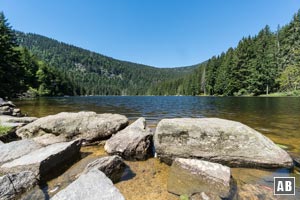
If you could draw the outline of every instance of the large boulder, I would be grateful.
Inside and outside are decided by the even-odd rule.
[[[116,187],[115,187],[110,179],[106,177],[104,173],[96,169],[93,169],[87,173],[83,174],[66,188],[62,190],[52,197],[51,200],[76,200],[80,199],[89,200],[126,200],[123,196]]]
[[[114,135],[108,140],[106,142],[104,147],[106,152],[110,154],[115,154],[119,155],[125,159],[130,160],[143,160],[147,158],[152,152],[152,137],[153,135],[150,129],[146,125],[146,121],[144,118],[140,118],[123,130]]]
[[[46,134],[61,135],[69,140],[72,140],[77,138],[81,138],[91,142],[94,141],[110,137],[110,136],[126,126],[128,125],[128,120],[125,116],[117,114],[97,114],[94,112],[83,112],[73,113],[63,112],[61,113],[40,118],[37,120],[17,130],[17,136],[24,138],[29,138]]]
[[[213,163],[205,161],[193,159],[176,158],[171,167],[169,175],[167,188],[169,192],[179,195],[183,195],[184,194],[189,196],[194,194],[203,192],[212,194],[221,198],[229,198],[231,195],[232,182],[230,168],[217,163]]]
[[[98,159],[88,164],[84,170],[83,173],[87,173],[93,169],[97,169],[101,171],[109,178],[115,183],[115,182],[119,181],[126,167],[126,165],[122,159],[122,158],[116,155],[112,156],[106,156]]]
[[[261,167],[270,168],[285,167],[289,168],[293,166],[292,158],[283,150],[276,145],[269,139],[253,129],[241,123],[233,121],[215,118],[178,118],[174,119],[164,119],[159,122],[154,137],[154,143],[157,155],[164,161],[170,164],[175,157],[192,158],[198,158],[227,165],[234,167]]]
[[[0,178],[0,199],[3,200],[9,200],[14,199],[22,193],[32,188],[33,186],[37,184],[37,181],[34,174],[30,171],[25,171],[21,172],[12,174],[7,174],[1,177]]]
[[[7,162],[11,161],[20,157],[24,155],[34,151],[42,147],[41,145],[29,139],[24,139],[26,140],[21,140],[8,143],[6,143],[0,146],[0,165]]]
[[[16,173],[22,171],[32,171],[36,175],[38,179],[47,180],[49,176],[55,174],[54,172],[58,172],[62,166],[65,166],[68,162],[72,162],[76,157],[79,153],[81,145],[81,140],[76,140],[71,142],[59,143],[53,144],[39,149],[23,156],[10,162],[3,164],[0,168],[0,173]]]

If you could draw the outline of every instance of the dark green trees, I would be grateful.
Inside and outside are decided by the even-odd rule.
[[[19,44],[28,49],[36,56],[57,71],[59,71],[64,80],[66,80],[69,84],[71,95],[143,95],[148,94],[150,88],[164,81],[184,76],[190,73],[195,67],[169,68],[161,69],[134,63],[117,60],[112,58],[70,45],[42,36],[35,34],[25,34],[20,32],[16,32]]]
[[[19,77],[22,77],[24,73],[24,68],[23,68],[20,56],[20,52],[16,49],[17,45],[13,32],[6,19],[3,13],[4,12],[0,12],[0,97],[10,97],[20,91],[25,91],[25,86],[24,79]]]
[[[281,89],[285,91],[300,90],[300,9],[297,14],[295,14],[291,23],[282,28],[278,33],[279,41],[278,45],[279,47],[279,64],[280,68],[279,69],[282,73],[278,79]]]
[[[272,92],[298,90],[300,89],[300,10],[290,23],[274,32],[271,31],[269,26],[264,27],[255,37],[246,37],[241,40],[236,48],[229,48],[228,51],[218,56],[214,56],[205,63],[200,65],[199,70],[195,70],[192,75],[188,75],[187,77],[171,81],[165,82],[155,87],[154,94],[169,94],[196,95],[204,94],[213,95],[234,96],[246,95],[257,96],[255,95],[267,94]],[[200,85],[200,90],[196,87]]]
[[[168,69],[160,69],[129,62],[121,61],[35,34],[25,34],[21,32],[12,31],[3,14],[0,12],[0,97],[14,96],[28,90],[40,96],[75,95],[199,95],[215,95],[232,96],[249,95],[253,96],[280,91],[300,90],[300,10],[293,18],[290,23],[273,33],[268,25],[260,31],[256,36],[243,38],[238,44],[236,48],[230,48],[225,52],[197,66]],[[22,47],[18,47],[18,42]]]
[[[248,63],[246,63],[246,67],[248,70],[248,76],[246,76],[246,82],[244,86],[248,94],[255,95],[264,94],[278,90],[275,80],[278,76],[278,66],[276,60],[276,54],[277,50],[276,43],[276,38],[274,34],[270,30],[269,26],[267,26],[262,30],[260,31],[258,35],[251,40],[252,44],[249,45],[251,49],[249,52],[249,56]]]
[[[0,97],[15,97],[29,90],[36,95],[43,96],[51,96],[67,94],[72,94],[72,86],[65,76],[59,71],[50,67],[43,62],[39,61],[34,55],[25,48],[18,46],[16,39],[15,33],[9,25],[2,11],[0,14]]]

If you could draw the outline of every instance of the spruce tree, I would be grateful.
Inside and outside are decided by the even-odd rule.
[[[24,70],[20,57],[20,52],[16,49],[17,47],[15,36],[7,20],[2,12],[0,12],[0,97],[11,97],[25,90],[25,86],[23,78]]]

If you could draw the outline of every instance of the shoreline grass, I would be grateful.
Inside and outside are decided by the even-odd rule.
[[[265,95],[259,95],[262,97],[300,97],[300,90],[296,90],[292,91],[282,92],[270,93],[269,95],[263,94]]]
[[[7,134],[11,129],[12,128],[8,126],[4,126],[0,124],[0,136],[3,135]]]

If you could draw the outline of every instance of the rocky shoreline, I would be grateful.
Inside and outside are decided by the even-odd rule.
[[[55,194],[51,199],[126,199],[114,185],[119,181],[126,167],[124,160],[135,161],[146,160],[154,156],[171,166],[167,186],[168,192],[191,199],[246,199],[265,196],[272,200],[272,191],[261,189],[258,185],[246,184],[242,187],[238,188],[231,173],[231,168],[241,167],[270,169],[275,168],[293,169],[294,165],[293,160],[289,154],[260,133],[241,123],[217,118],[203,118],[199,119],[191,118],[164,119],[159,122],[154,133],[146,126],[146,119],[140,118],[129,125],[129,121],[126,116],[117,114],[98,114],[94,112],[87,112],[69,113],[65,112],[40,118],[24,117],[19,109],[19,115],[14,115],[15,111],[3,113],[0,117],[0,124],[13,128],[6,135],[0,136],[0,175],[0,199],[26,199],[26,194],[33,188],[63,173],[67,168],[80,160],[80,150],[82,146],[105,142],[104,149],[110,156],[100,157],[86,165],[85,169],[77,175],[77,179],[67,187]],[[7,103],[3,99],[0,103],[0,108],[9,105],[14,109],[18,109],[11,102]]]

